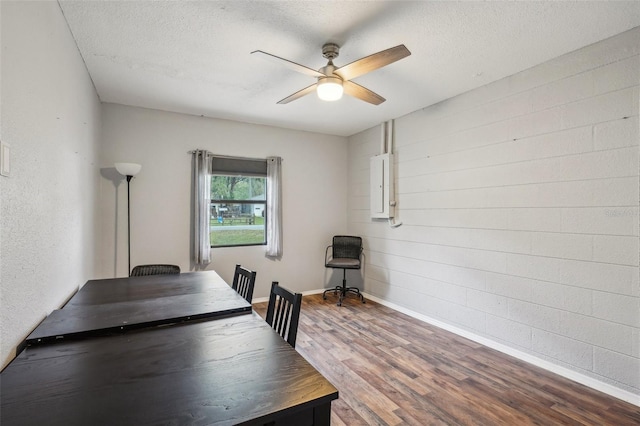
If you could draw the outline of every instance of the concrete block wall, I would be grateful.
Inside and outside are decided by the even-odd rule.
[[[633,397],[640,395],[639,180],[638,118],[640,77],[640,27],[395,120],[395,169],[398,228],[392,228],[384,221],[373,221],[369,214],[369,158],[380,151],[380,128],[373,128],[349,138],[349,231],[363,236],[366,253],[365,291],[377,298],[545,361]]]

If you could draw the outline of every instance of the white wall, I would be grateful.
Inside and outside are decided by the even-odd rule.
[[[259,158],[282,156],[283,187],[284,253],[281,260],[274,261],[264,257],[265,245],[231,248],[215,248],[212,252],[213,261],[207,269],[214,269],[230,283],[236,262],[258,272],[254,297],[267,297],[272,280],[278,280],[284,286],[299,292],[322,288],[325,282],[324,249],[330,242],[332,234],[346,231],[346,186],[347,138],[158,111],[112,104],[104,104],[101,160],[102,174],[100,185],[102,220],[100,268],[102,277],[127,276],[126,183],[113,169],[114,162],[136,162],[142,164],[142,172],[131,181],[131,264],[170,263],[179,265],[184,272],[191,269],[190,254],[191,156],[186,153],[195,148],[206,149],[216,154]]]
[[[640,63],[640,27],[620,35],[396,120],[396,183],[400,228],[369,220],[369,158],[379,151],[379,129],[371,129],[349,138],[349,231],[363,235],[367,257],[366,292],[393,304],[561,367],[605,388],[619,390],[637,402],[640,394],[640,295],[638,262],[639,241],[638,116]]]
[[[56,2],[2,2],[0,3],[2,36],[1,125],[0,139],[11,145],[11,177],[0,177],[0,245],[1,249],[0,268],[0,354],[3,367],[14,357],[16,347],[51,310],[58,308],[77,288],[94,275],[94,266],[97,217],[97,191],[98,183],[97,148],[99,133],[99,103],[94,88]]]

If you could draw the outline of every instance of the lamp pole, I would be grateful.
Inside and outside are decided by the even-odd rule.
[[[139,173],[142,167],[140,164],[130,163],[116,163],[115,166],[116,170],[122,175],[126,177],[127,185],[127,234],[128,256],[128,276],[131,276],[131,237],[130,202],[130,182],[133,177],[138,173]]]
[[[126,175],[127,185],[127,212],[128,226],[127,230],[128,240],[128,275],[131,276],[131,249],[130,226],[130,182],[133,177],[132,175]]]

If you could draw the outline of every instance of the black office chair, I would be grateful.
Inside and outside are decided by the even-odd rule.
[[[271,290],[266,317],[266,322],[282,337],[293,347],[295,348],[302,298],[302,293],[293,293],[282,287],[276,282],[272,282]]]
[[[346,269],[361,269],[362,262],[361,259],[363,249],[361,237],[340,235],[333,237],[333,244],[327,247],[325,253],[325,267],[339,269],[343,269],[343,279],[342,286],[337,286],[332,289],[328,289],[323,292],[323,299],[326,300],[326,292],[332,292],[340,294],[337,306],[341,306],[344,297],[350,292],[355,293],[361,300],[365,304],[365,300],[358,287],[346,287]],[[331,248],[331,254],[328,252]]]
[[[255,281],[256,277],[256,272],[245,268],[237,264],[235,270],[232,287],[237,293],[247,300],[247,302],[251,303],[254,290]]]
[[[131,272],[131,277],[142,276],[154,275],[173,274],[178,274],[181,272],[180,267],[176,265],[162,264],[149,264],[147,265],[141,265],[135,266]]]

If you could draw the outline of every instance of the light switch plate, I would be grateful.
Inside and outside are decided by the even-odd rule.
[[[10,153],[10,146],[4,142],[0,142],[0,175],[8,177],[10,176],[11,163],[10,162],[11,158]]]

